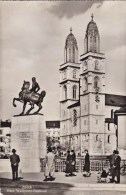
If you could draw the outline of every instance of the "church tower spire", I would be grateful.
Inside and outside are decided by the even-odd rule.
[[[84,42],[85,49],[85,53],[90,52],[96,53],[100,53],[100,37],[97,25],[94,21],[94,19],[93,21],[94,16],[92,13],[91,18],[92,18],[90,22],[88,23],[86,32]]]
[[[76,39],[72,32],[72,26],[70,29],[70,34],[67,36],[65,44],[65,49],[64,56],[65,60],[64,58],[65,63],[69,62],[73,63],[77,63],[78,61],[78,48]]]

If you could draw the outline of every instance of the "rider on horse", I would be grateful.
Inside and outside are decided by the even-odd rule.
[[[16,107],[15,101],[18,101],[23,103],[23,109],[21,113],[20,114],[20,115],[24,115],[25,110],[27,103],[29,103],[31,107],[29,110],[27,110],[26,114],[28,114],[34,109],[34,105],[37,105],[38,106],[38,110],[35,112],[33,113],[35,114],[40,113],[38,112],[42,109],[42,105],[41,105],[46,94],[46,91],[42,91],[40,94],[36,93],[40,90],[40,88],[37,82],[36,83],[36,79],[34,76],[32,79],[32,87],[29,91],[30,83],[29,81],[25,81],[25,79],[23,85],[19,94],[19,97],[17,98],[13,98],[13,106]]]
[[[39,85],[36,81],[36,78],[34,76],[32,79],[32,89],[31,87],[30,92],[32,92],[36,93],[40,90],[40,86]]]

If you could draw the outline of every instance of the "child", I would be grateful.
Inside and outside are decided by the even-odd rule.
[[[111,179],[111,176],[109,170],[104,168],[101,174],[100,171],[97,176],[97,181],[100,182],[104,182],[109,183]]]
[[[104,168],[101,174],[101,178],[107,178],[107,173],[105,169]]]

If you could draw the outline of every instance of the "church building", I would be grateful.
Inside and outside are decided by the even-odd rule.
[[[77,155],[83,155],[86,148],[89,151],[90,155],[106,155],[111,153],[117,146],[116,126],[114,123],[114,111],[120,108],[119,102],[119,98],[122,98],[123,103],[123,96],[113,95],[105,93],[105,79],[106,75],[105,68],[105,56],[100,50],[100,43],[101,45],[100,35],[97,24],[95,22],[92,14],[91,19],[87,26],[84,41],[84,52],[79,59],[78,52],[78,46],[77,41],[71,29],[69,34],[66,39],[64,51],[64,63],[60,67],[60,116],[61,138],[61,144],[67,149],[74,149]]]

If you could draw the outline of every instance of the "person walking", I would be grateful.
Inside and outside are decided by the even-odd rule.
[[[115,182],[116,183],[120,183],[120,170],[121,156],[120,158],[119,153],[116,149],[115,152],[115,159],[113,167],[112,179],[112,183]],[[117,177],[117,181],[115,181],[115,177]]]
[[[72,173],[74,172],[75,162],[75,158],[74,151],[72,149],[70,152],[70,172],[69,176],[76,176]]]
[[[76,172],[75,174],[76,170],[76,154],[74,150],[71,150],[72,154],[72,162],[73,166],[72,164],[73,168],[73,176],[76,176]]]
[[[44,172],[45,178],[43,181],[48,181],[48,180],[52,181],[56,179],[54,178],[55,166],[55,155],[52,151],[52,149],[51,147],[48,148],[48,152],[45,158],[46,159],[45,170],[45,174]]]
[[[90,157],[88,151],[89,150],[85,150],[85,162],[83,170],[84,172],[84,176],[90,176]]]
[[[13,153],[10,157],[11,166],[12,170],[12,177],[13,181],[18,180],[18,168],[20,160],[20,159],[19,155],[16,154],[16,150],[14,149],[12,149],[12,153]]]
[[[66,177],[71,176],[76,176],[72,173],[74,172],[75,160],[75,156],[73,150],[69,151],[67,151],[66,165]]]
[[[67,178],[70,174],[71,166],[71,160],[70,151],[68,149],[67,153],[66,162],[66,176]]]

